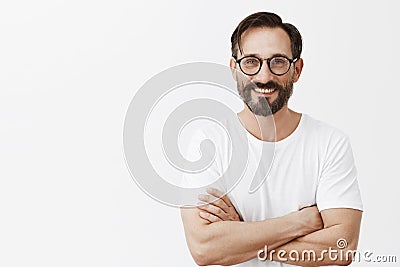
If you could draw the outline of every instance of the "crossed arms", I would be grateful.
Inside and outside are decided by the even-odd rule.
[[[358,210],[342,208],[319,211],[315,206],[304,208],[298,211],[279,217],[256,222],[243,222],[227,196],[214,188],[207,191],[209,195],[202,195],[199,199],[208,204],[195,208],[182,208],[181,213],[188,247],[197,265],[232,265],[247,261],[257,257],[260,251],[267,246],[269,251],[285,251],[287,256],[291,250],[296,250],[301,255],[303,251],[315,250],[316,255],[321,255],[330,248],[337,249],[337,239],[343,239],[347,240],[347,247],[342,250],[344,255],[357,248],[362,212]],[[352,261],[351,257],[333,259],[326,256],[316,262],[305,259],[297,259],[293,260],[287,257],[282,259],[273,255],[267,253],[264,258],[275,261],[279,261],[290,264],[304,266],[349,265]]]

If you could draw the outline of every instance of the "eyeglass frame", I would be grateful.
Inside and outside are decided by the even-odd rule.
[[[289,59],[287,56],[281,55],[276,55],[270,58],[260,58],[254,55],[247,55],[249,56],[245,56],[239,59],[236,59],[233,55],[232,58],[234,59],[235,63],[238,63],[240,70],[245,74],[249,76],[253,76],[258,74],[262,68],[263,62],[265,59],[267,62],[267,66],[271,73],[277,76],[282,76],[289,72],[290,69],[292,64],[293,63],[298,62],[296,61],[300,58]],[[271,69],[270,63],[273,58],[278,58],[276,57],[281,57],[287,59],[289,62],[289,66],[286,72],[279,74],[274,73]],[[258,59],[259,63],[260,61],[260,66],[257,72],[253,74],[248,74],[245,72],[244,72],[240,63],[243,59],[247,58],[251,58],[250,57]]]

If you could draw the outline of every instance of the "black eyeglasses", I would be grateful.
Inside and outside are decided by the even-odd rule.
[[[250,76],[255,75],[260,71],[264,60],[266,59],[269,70],[274,74],[278,76],[282,76],[288,72],[291,66],[291,64],[296,62],[299,58],[290,59],[284,56],[275,56],[271,58],[262,59],[255,56],[246,56],[237,60],[234,58],[235,62],[239,64],[239,66],[243,73]]]

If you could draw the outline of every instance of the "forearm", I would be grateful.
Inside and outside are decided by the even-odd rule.
[[[357,248],[358,238],[358,228],[353,231],[348,231],[346,226],[342,225],[335,225],[318,231],[317,231],[291,241],[277,248],[268,249],[267,258],[270,260],[282,262],[294,265],[305,266],[346,265],[351,264],[354,252]],[[342,239],[347,243],[346,246],[342,246],[343,242],[338,246],[338,239]]]
[[[223,221],[210,224],[203,220],[195,226],[185,227],[185,231],[189,247],[196,262],[200,265],[210,265],[214,264],[225,265],[231,265],[240,263],[257,257],[257,252],[267,246],[273,249],[278,247],[288,242],[313,231],[310,227],[301,222],[293,213],[288,215],[263,221],[255,222]],[[185,216],[191,216],[182,211],[182,216],[185,223]],[[189,221],[185,226],[190,223]]]

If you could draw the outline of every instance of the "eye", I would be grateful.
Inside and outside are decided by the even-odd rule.
[[[290,64],[289,60],[283,57],[275,57],[274,59],[273,57],[270,63],[270,67],[276,70],[279,69],[287,69]]]
[[[254,58],[246,58],[242,63],[246,66],[257,66],[259,63],[258,59]]]
[[[276,65],[284,65],[288,63],[288,60],[285,58],[282,57],[278,58],[273,58],[272,63]]]

